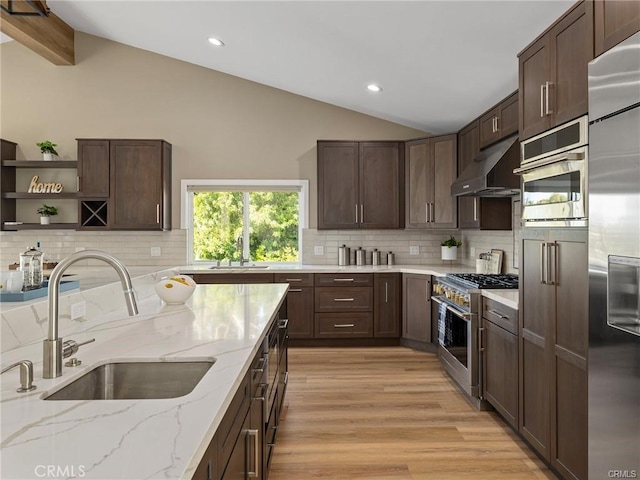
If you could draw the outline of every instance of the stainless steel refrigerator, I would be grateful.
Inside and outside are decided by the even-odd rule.
[[[640,32],[589,63],[589,146],[588,180],[589,236],[589,398],[589,479],[640,478]]]

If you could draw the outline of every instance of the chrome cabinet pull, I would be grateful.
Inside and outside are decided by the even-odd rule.
[[[290,282],[302,282],[302,279],[300,278],[286,278],[285,281]]]
[[[388,303],[388,282],[385,282],[385,303]]]
[[[337,302],[352,302],[356,299],[352,298],[334,298],[334,301]]]
[[[253,459],[254,461],[253,470],[248,469],[247,476],[251,478],[258,478],[259,454],[259,434],[258,436],[259,431],[256,429],[248,429],[247,432],[247,440],[252,437],[254,438],[254,455]]]
[[[557,269],[558,267],[557,257],[558,253],[557,249],[559,245],[555,242],[553,242],[548,245],[549,250],[548,257],[548,272],[549,277],[548,282],[549,285],[558,285],[557,279],[558,279]],[[551,252],[554,252],[552,257]]]
[[[540,87],[540,117],[543,118],[545,114],[544,113],[544,94],[545,86],[543,83]]]
[[[501,313],[494,310],[488,310],[487,312],[491,314],[495,315],[502,319],[507,320],[509,320],[509,317],[502,315]]]
[[[352,278],[334,278],[333,281],[336,282],[354,282],[354,279]]]
[[[298,289],[300,288],[296,289],[289,289],[288,292],[293,293],[298,293],[302,292],[302,289]]]
[[[364,217],[363,204],[360,204],[360,223],[363,224],[364,222]]]
[[[280,322],[278,327],[281,329],[287,329],[288,325],[289,319],[282,319]]]
[[[553,82],[546,81],[545,86],[545,109],[546,115],[550,115],[554,113],[550,108],[550,102],[549,97],[550,97],[549,93],[550,87],[554,86]]]
[[[478,220],[477,211],[477,205],[478,197],[473,197],[473,220],[476,221]]]
[[[431,222],[434,223],[435,223],[435,203],[431,203]]]
[[[484,327],[479,327],[478,330],[478,336],[479,352],[483,352],[485,349],[483,345],[482,336],[483,338],[483,333],[485,329]]]
[[[160,222],[160,204],[157,204],[156,207],[156,223],[159,224]]]
[[[355,324],[334,324],[334,328],[351,328],[355,327]]]
[[[429,203],[425,203],[425,222],[428,223],[430,222],[429,215]]]
[[[540,283],[542,284],[546,284],[545,266],[546,246],[546,242],[541,242],[540,245]]]
[[[359,223],[358,220],[358,204],[355,204],[355,222],[356,224]]]

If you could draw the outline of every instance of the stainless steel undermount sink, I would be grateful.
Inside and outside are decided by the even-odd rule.
[[[215,270],[219,269],[222,270],[222,269],[226,270],[231,269],[237,270],[250,269],[268,269],[270,265],[257,265],[253,264],[251,265],[218,265],[220,266],[215,265],[208,268],[211,269]]]
[[[45,400],[108,400],[131,399],[164,399],[184,396],[191,392],[215,362],[207,359],[202,361],[148,362],[134,362],[108,363],[94,368],[76,380],[43,398]]]

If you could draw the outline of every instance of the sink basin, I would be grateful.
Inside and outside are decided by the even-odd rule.
[[[128,362],[104,364],[93,369],[71,383],[45,397],[44,400],[107,400],[130,399],[163,399],[183,396],[191,392],[215,362],[212,361],[180,361],[176,362]]]
[[[267,269],[270,267],[267,265],[258,265],[252,264],[254,265],[242,265],[244,266],[236,265],[228,265],[212,266],[208,268],[216,270],[218,269],[222,270],[223,269],[227,269],[225,270],[232,269],[238,270],[247,269]]]

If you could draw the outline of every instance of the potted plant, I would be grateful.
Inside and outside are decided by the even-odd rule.
[[[58,156],[58,152],[55,150],[56,144],[50,141],[46,140],[47,141],[40,142],[35,144],[40,148],[44,160],[49,161],[54,160],[54,156]]]
[[[36,211],[40,214],[40,223],[43,225],[50,225],[50,217],[58,214],[58,208],[54,207],[45,204]]]
[[[443,241],[441,244],[441,254],[442,260],[457,260],[457,248],[461,246],[462,242],[455,239],[455,238],[452,234],[448,239]]]

